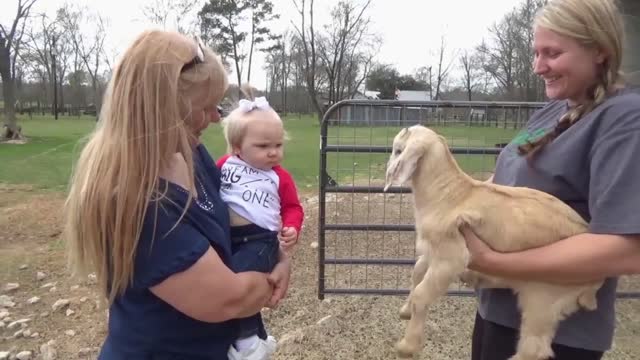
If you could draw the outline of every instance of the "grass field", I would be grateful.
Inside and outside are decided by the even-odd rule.
[[[64,190],[68,181],[72,165],[80,150],[80,140],[92,131],[96,123],[94,117],[61,117],[56,121],[50,116],[35,116],[31,119],[25,117],[19,118],[19,122],[29,140],[27,144],[21,145],[0,144],[0,161],[3,169],[0,173],[0,182],[12,184],[28,184],[40,189],[55,190]],[[286,155],[283,165],[290,170],[300,187],[313,188],[317,185],[319,169],[320,126],[313,116],[294,116],[285,117],[285,125],[291,140],[286,146]],[[331,153],[328,157],[327,168],[330,175],[340,182],[361,181],[381,177],[388,155],[368,153]],[[390,145],[399,128],[385,127],[331,127],[328,134],[328,143],[332,145]],[[516,131],[492,128],[471,128],[460,126],[434,129],[445,136],[453,146],[493,147],[495,143],[506,141],[513,137]],[[462,168],[470,172],[491,171],[494,161],[494,155],[457,156]],[[212,125],[203,137],[203,141],[214,156],[221,156],[226,149],[219,125]]]

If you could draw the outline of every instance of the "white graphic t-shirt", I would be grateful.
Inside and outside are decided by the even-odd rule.
[[[220,192],[223,201],[236,213],[251,222],[263,228],[273,231],[279,231],[280,225],[280,197],[278,192],[279,186],[279,177],[273,169],[267,171],[255,168],[236,156],[230,156],[221,167],[222,181]]]

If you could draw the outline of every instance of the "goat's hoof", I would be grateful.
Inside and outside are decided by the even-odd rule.
[[[397,353],[400,358],[411,358],[416,354],[418,350],[417,346],[413,346],[408,343],[404,338],[397,343],[396,348]]]
[[[404,305],[401,309],[399,313],[399,315],[400,319],[405,320],[410,320],[412,316],[411,315],[411,311],[409,306],[408,305]]]
[[[530,356],[518,354],[516,352],[516,354],[509,358],[508,360],[543,360],[552,359],[553,357],[554,356],[548,357],[543,355],[542,357]]]
[[[527,359],[517,354],[514,355],[507,360],[527,360]]]

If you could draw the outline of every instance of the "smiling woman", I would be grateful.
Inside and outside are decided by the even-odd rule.
[[[640,224],[637,220],[637,210],[640,206],[640,168],[635,163],[640,151],[640,96],[626,86],[621,72],[624,38],[624,22],[615,0],[552,0],[536,15],[534,31],[534,71],[544,80],[546,92],[551,101],[531,117],[522,133],[506,146],[498,157],[493,182],[502,185],[525,187],[544,191],[558,198],[578,212],[589,225],[588,232],[565,239],[550,245],[520,252],[500,253],[493,251],[471,231],[464,230],[472,260],[469,267],[487,274],[522,280],[574,284],[606,279],[597,296],[597,309],[593,311],[578,311],[560,322],[551,350],[557,360],[598,360],[612,346],[615,321],[615,296],[618,275],[640,273]],[[511,291],[498,289],[481,289],[472,347],[472,360],[504,360],[515,354],[520,314],[516,299]],[[527,336],[545,336],[534,331]]]
[[[600,48],[586,47],[570,38],[541,26],[535,28],[534,39],[534,48],[535,52],[534,67],[535,73],[544,79],[546,94],[550,99],[568,99],[571,106],[575,106],[586,101],[590,90],[600,74],[597,70],[605,60],[605,53]]]

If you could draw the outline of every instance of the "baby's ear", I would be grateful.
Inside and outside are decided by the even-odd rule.
[[[240,151],[240,147],[236,145],[232,145],[231,148],[231,154],[235,155],[239,154]]]

